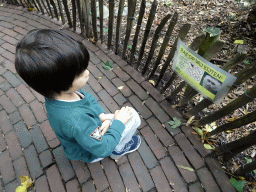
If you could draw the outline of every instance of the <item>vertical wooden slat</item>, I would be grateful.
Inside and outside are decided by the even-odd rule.
[[[127,48],[130,35],[133,22],[134,18],[134,16],[136,5],[136,0],[128,0],[128,12],[126,32],[124,43],[123,52],[122,56],[124,59]]]
[[[238,128],[242,126],[246,125],[250,123],[255,122],[256,118],[256,110],[244,116],[229,123],[225,124],[222,125],[218,127],[212,131],[208,133],[209,136],[216,135],[214,134],[220,133],[224,131],[229,130],[236,128]]]
[[[108,42],[107,46],[109,50],[110,49],[112,41],[113,31],[114,15],[114,0],[109,0],[109,18],[108,33]]]
[[[71,0],[72,4],[72,11],[73,25],[73,31],[76,31],[76,5],[75,0]]]
[[[83,0],[81,0],[81,15],[82,19],[81,17],[82,21],[81,21],[83,24],[83,28],[81,25],[81,34],[84,38],[85,24],[86,26],[85,21],[85,15],[86,17],[85,12],[85,1]]]
[[[81,8],[80,0],[76,0],[78,10],[78,14],[80,23],[80,28],[82,33],[82,29],[84,26],[82,19]]]
[[[241,107],[254,100],[255,99],[252,99],[256,97],[256,87],[254,84],[254,87],[249,90],[245,95],[245,93],[233,101],[229,103],[224,107],[220,109],[212,114],[208,115],[208,116],[203,118],[196,122],[196,126],[201,126],[212,122],[222,118],[229,114],[233,111]],[[250,97],[246,96],[249,95]]]
[[[19,0],[21,5],[22,5],[23,8],[25,8],[25,6],[22,1],[23,0]]]
[[[99,5],[100,19],[100,33],[101,45],[103,42],[103,19],[104,15],[102,14],[104,14],[103,9],[103,0],[99,0]]]
[[[118,52],[119,45],[120,39],[120,27],[121,29],[120,25],[121,27],[122,16],[124,5],[124,0],[120,0],[119,4],[118,15],[117,19],[116,32],[116,45],[115,54],[119,53]]]
[[[189,47],[191,49],[195,51],[199,48],[202,43],[203,43],[206,36],[203,32],[202,34],[201,34],[195,38]],[[166,90],[172,83],[177,76],[177,75],[174,71],[170,78],[161,91],[161,93],[164,93]],[[185,84],[184,85],[185,87]]]
[[[32,0],[33,3],[37,10],[40,11],[40,10],[35,1],[36,0]]]
[[[47,5],[50,12],[50,15],[53,19],[53,13],[50,6],[49,0],[46,0]]]
[[[148,79],[150,79],[152,77],[156,70],[158,66],[159,65],[164,53],[169,41],[170,37],[177,22],[178,18],[178,14],[179,13],[175,12],[171,20],[167,31],[163,42],[160,49],[159,54],[155,63],[153,67],[153,69],[150,73]]]
[[[18,1],[16,0],[14,0],[14,5],[19,5]]]
[[[63,1],[63,5],[65,10],[68,22],[70,28],[72,28],[73,24],[72,26],[72,23],[70,15],[67,4],[67,0],[61,0]]]
[[[47,8],[44,2],[44,0],[41,1],[44,8],[49,16],[50,16],[50,13]]]
[[[137,64],[137,69],[139,66],[143,56],[146,43],[147,40],[150,32],[153,21],[156,13],[157,5],[158,5],[157,0],[154,0],[154,1],[151,8],[148,20],[146,26],[142,43],[140,50],[139,56]]]
[[[97,20],[96,7],[96,2],[95,0],[91,0],[91,6],[92,20],[92,24],[94,37],[94,41],[97,42],[98,38],[97,33],[97,25],[96,18]]]
[[[208,48],[202,57],[209,61],[221,50],[224,44],[224,42],[218,41],[217,40],[214,44],[209,47]],[[198,94],[198,92],[192,88],[192,87],[188,85],[187,89],[184,94],[183,98],[180,100],[179,105],[179,106],[183,106],[193,97],[197,94]]]
[[[164,75],[165,72],[170,63],[173,58],[175,53],[178,40],[179,37],[182,41],[184,39],[188,32],[191,26],[191,24],[184,24],[180,30],[178,36],[175,41],[165,63],[162,68],[160,72],[160,74],[156,82],[156,85],[155,86],[157,87],[160,81]]]
[[[51,5],[52,5],[54,10],[55,16],[57,19],[58,20],[59,20],[56,6],[53,0],[50,0]]]
[[[243,53],[240,53],[236,54],[234,58],[233,58],[224,65],[222,69],[226,71],[227,71],[239,63],[240,63],[245,60],[246,56],[247,55]]]
[[[157,42],[160,36],[160,34],[167,21],[168,21],[171,16],[171,14],[166,14],[168,15],[164,17],[158,26],[155,32],[152,42],[149,54],[144,67],[141,73],[142,73],[143,76],[148,68],[149,64],[151,61],[153,57],[155,49],[157,45]]]
[[[89,37],[90,35],[90,24],[89,19],[90,21],[89,17],[90,19],[89,14],[89,8],[88,10],[89,5],[89,1],[87,0],[82,0],[83,8],[82,12],[84,21],[85,28],[86,32],[86,36]]]
[[[27,0],[24,0],[25,3],[27,7],[31,7],[31,3]]]
[[[42,6],[40,2],[40,0],[35,0],[37,3],[40,9],[40,10],[44,16],[44,11]]]
[[[183,80],[179,85],[171,94],[172,95],[167,96],[166,99],[172,99],[176,97],[177,95],[182,89],[186,84],[185,80],[184,82]]]
[[[130,60],[130,64],[132,64],[135,52],[136,47],[137,45],[137,41],[141,26],[142,21],[145,11],[146,4],[145,0],[142,0],[141,3],[140,9],[139,16],[137,24],[136,30],[133,41],[133,45],[131,51]]]
[[[59,10],[61,17],[62,23],[64,26],[65,22],[65,19],[63,14],[63,10],[60,0],[57,0],[58,6],[59,6]]]
[[[29,7],[32,7],[33,6],[31,2],[31,0],[27,0]]]

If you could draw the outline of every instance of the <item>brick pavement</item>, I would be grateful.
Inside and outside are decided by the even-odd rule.
[[[120,192],[124,191],[137,192],[153,192],[158,191],[169,192],[173,191],[177,192],[218,191],[236,191],[229,183],[227,175],[219,170],[216,165],[220,166],[214,157],[209,156],[211,151],[203,148],[198,137],[194,135],[191,127],[184,126],[172,130],[168,125],[168,121],[174,117],[183,118],[180,114],[170,106],[163,96],[134,69],[118,56],[99,43],[95,45],[84,39],[78,34],[68,29],[69,33],[80,39],[89,50],[91,57],[89,69],[91,73],[89,83],[83,88],[94,96],[106,112],[112,112],[123,106],[132,106],[138,111],[142,119],[142,124],[139,128],[138,133],[142,139],[141,147],[135,152],[122,157],[117,161],[107,158],[98,163],[88,164],[78,161],[72,161],[65,157],[59,141],[48,122],[44,107],[44,97],[28,87],[17,74],[13,64],[16,44],[30,29],[41,28],[61,29],[61,24],[55,20],[35,12],[29,12],[21,7],[4,4],[0,9],[0,123],[0,191],[13,192],[20,182],[19,176],[27,175],[36,181],[29,189],[29,192],[35,191],[40,192],[54,192],[101,191],[105,192],[109,191]],[[101,66],[107,61],[113,63],[113,71],[105,71]],[[179,165],[194,168],[193,172],[180,168]]]

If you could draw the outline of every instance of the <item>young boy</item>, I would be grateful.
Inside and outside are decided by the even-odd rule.
[[[139,148],[141,141],[140,137],[134,134],[141,122],[138,114],[133,108],[127,107],[123,107],[112,114],[105,114],[103,110],[98,103],[92,96],[81,89],[87,82],[89,78],[89,72],[87,69],[90,57],[88,52],[82,42],[75,39],[66,33],[62,31],[46,29],[36,29],[28,32],[22,40],[17,45],[16,50],[15,67],[17,72],[26,83],[45,97],[45,104],[50,125],[61,142],[64,152],[69,159],[74,160],[78,160],[89,163],[100,161],[105,157],[109,156],[113,159],[118,159],[123,155],[134,151]]]

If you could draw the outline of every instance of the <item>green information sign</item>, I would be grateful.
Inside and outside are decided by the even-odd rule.
[[[206,60],[195,52],[189,48],[179,39],[178,41],[177,48],[174,60],[173,70],[191,86],[205,97],[209,99],[215,103],[215,104],[219,104],[228,92],[229,87],[231,87],[235,81],[236,77],[225,71],[219,68],[215,65]]]

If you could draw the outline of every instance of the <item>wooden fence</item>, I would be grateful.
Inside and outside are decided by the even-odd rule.
[[[138,40],[142,27],[142,20],[145,15],[146,1],[128,0],[128,14],[126,20],[125,36],[122,40],[122,47],[120,41],[121,25],[123,17],[122,14],[124,7],[125,0],[119,0],[116,25],[114,25],[114,10],[115,0],[109,0],[107,3],[102,0],[98,0],[99,6],[99,32],[97,28],[97,21],[96,0],[71,0],[72,6],[72,17],[69,11],[67,0],[58,1],[50,0],[8,0],[8,4],[20,5],[24,7],[34,7],[43,14],[47,14],[52,17],[61,18],[63,25],[67,22],[70,28],[76,31],[77,27],[77,13],[80,25],[81,35],[89,38],[92,33],[94,43],[100,39],[102,44],[104,42],[103,9],[105,3],[109,9],[107,44],[108,49],[114,49],[115,53],[121,55],[131,65],[135,66],[148,80],[153,79],[157,88],[163,93],[168,89],[173,82],[179,78],[176,73],[173,73],[170,66],[175,53],[178,38],[184,40],[191,26],[190,24],[184,24],[180,29],[177,36],[173,37],[173,32],[178,20],[178,16],[177,12],[165,16],[155,30],[148,55],[145,57],[145,48],[149,41],[148,39],[151,31],[158,4],[157,0],[153,1],[150,11],[144,32],[141,45],[138,45]],[[256,83],[252,88],[224,107],[213,113],[197,121],[192,125],[201,127],[230,114],[237,109],[255,100],[256,92]],[[193,40],[189,47],[193,50],[198,52],[204,58],[209,61],[221,50],[224,43],[217,39],[213,39],[207,34],[201,34]],[[225,151],[221,148],[217,149],[215,153],[223,153],[226,161],[256,143],[254,139],[255,131],[248,136],[227,144]],[[220,126],[211,132],[207,133],[207,137],[229,130],[243,126],[256,121],[256,110],[232,122]],[[184,94],[180,100],[178,106],[185,106],[198,93],[183,81],[181,79],[179,84],[166,99],[173,99],[186,86]],[[230,91],[234,90],[238,86],[256,74],[256,61],[236,74],[237,79]],[[204,99],[197,105],[182,115],[189,118],[199,113],[205,108],[212,104],[211,100]],[[239,53],[222,67],[226,72],[244,60],[246,55]],[[244,167],[240,168],[237,173],[243,175],[248,171],[255,169],[256,162],[254,161]],[[159,67],[171,38],[175,39],[167,58],[163,65]],[[136,27],[130,51],[127,50],[128,44],[131,34],[132,29],[136,24]],[[159,40],[159,35],[164,33],[164,39],[157,56],[156,50]],[[165,75],[167,75],[168,80],[164,85],[158,86]],[[135,18],[135,6],[139,6],[138,18]],[[136,60],[135,55],[137,46],[141,46]],[[165,33],[162,30],[170,19],[169,24]],[[154,55],[155,62],[151,63]],[[144,56],[146,62],[142,62]],[[119,52],[121,45],[122,53]],[[158,69],[159,74],[155,75]],[[114,26],[116,32],[114,35]],[[112,46],[114,40],[116,43]],[[141,5],[137,5],[139,1]],[[63,11],[64,6],[65,17]],[[147,71],[149,75],[145,75]],[[115,34],[115,39],[112,38]]]

